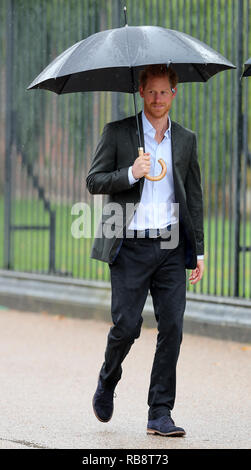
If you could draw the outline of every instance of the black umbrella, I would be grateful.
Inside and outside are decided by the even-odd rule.
[[[150,26],[143,26],[131,27],[126,24],[124,27],[104,31],[94,34],[70,47],[52,61],[29,86],[28,90],[37,88],[49,90],[58,94],[89,91],[111,91],[132,93],[134,97],[135,112],[137,123],[139,142],[139,147],[142,147],[141,143],[135,95],[138,90],[138,82],[139,72],[148,64],[171,64],[173,69],[177,72],[180,82],[205,82],[218,72],[235,67],[232,63],[204,43],[184,33],[160,27]]]
[[[244,70],[243,77],[251,76],[251,58],[250,58],[245,62],[244,66]]]

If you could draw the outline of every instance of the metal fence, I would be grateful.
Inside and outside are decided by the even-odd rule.
[[[126,94],[108,93],[87,93],[58,96],[46,91],[25,91],[28,85],[49,62],[67,47],[97,31],[124,25],[123,6],[127,6],[129,25],[157,25],[186,32],[205,42],[225,56],[237,66],[237,70],[227,71],[217,75],[204,84],[180,84],[170,117],[197,132],[204,198],[204,210],[206,261],[206,272],[200,284],[193,287],[187,284],[187,290],[207,294],[250,298],[251,291],[251,79],[240,79],[243,63],[251,54],[250,12],[251,4],[248,0],[105,0],[0,0],[0,193],[0,267],[5,269],[65,275],[85,279],[109,280],[109,271],[106,264],[90,259],[91,238],[74,239],[71,233],[71,224],[76,218],[71,212],[73,204],[81,201],[93,205],[93,199],[86,190],[85,180],[93,153],[103,127],[106,122],[133,114],[132,97]]]

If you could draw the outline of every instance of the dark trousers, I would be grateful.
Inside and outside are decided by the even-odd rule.
[[[178,247],[174,249],[161,249],[160,241],[167,241],[160,238],[132,239],[124,239],[118,255],[113,264],[110,265],[112,296],[111,309],[113,324],[108,335],[105,359],[100,372],[100,378],[107,386],[117,384],[121,377],[122,371],[121,364],[129,351],[135,339],[139,337],[143,320],[142,311],[150,288],[158,330],[156,350],[152,368],[148,398],[149,411],[148,416],[150,420],[169,413],[174,406],[176,387],[176,368],[182,337],[183,318],[185,309],[186,297],[186,279],[184,255],[184,240],[181,233]],[[143,371],[139,371],[139,377]]]

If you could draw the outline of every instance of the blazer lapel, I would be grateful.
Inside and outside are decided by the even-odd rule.
[[[179,166],[182,165],[182,156],[183,152],[182,147],[182,137],[179,126],[173,121],[172,120],[171,137],[172,160],[174,185],[175,199],[176,202],[179,202],[179,180],[180,182],[179,173]]]
[[[178,153],[178,140],[176,123],[172,121],[171,130],[171,143],[172,157],[173,171],[177,170],[176,169],[175,165],[178,158],[177,151]]]

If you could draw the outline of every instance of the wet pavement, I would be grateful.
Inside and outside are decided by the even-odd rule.
[[[1,309],[0,314],[0,374],[1,378],[0,423],[0,449],[28,448],[73,449],[251,449],[251,345],[187,334],[183,338],[177,372],[177,394],[175,408],[172,415],[177,425],[185,428],[187,435],[181,439],[146,435],[147,415],[147,395],[156,339],[156,328],[142,328],[140,339],[136,340],[123,364],[123,376],[116,389],[115,407],[112,419],[109,423],[100,423],[92,412],[92,397],[96,387],[98,373],[103,361],[107,335],[111,324],[101,321],[77,319],[45,313],[29,313]]]

